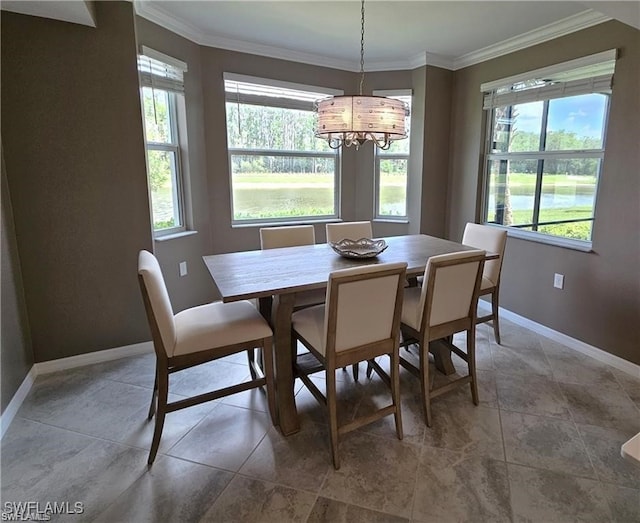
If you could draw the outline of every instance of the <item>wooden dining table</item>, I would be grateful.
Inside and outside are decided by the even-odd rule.
[[[330,273],[337,270],[365,265],[395,262],[407,262],[407,278],[423,275],[428,258],[433,256],[474,249],[459,243],[425,235],[405,235],[384,238],[388,247],[375,258],[359,259],[344,258],[335,252],[328,243],[303,246],[236,252],[204,256],[203,260],[217,287],[223,302],[258,299],[261,312],[271,324],[274,331],[277,413],[279,426],[284,436],[296,433],[300,427],[295,404],[294,387],[293,360],[295,353],[291,335],[291,318],[297,293],[326,288]],[[449,351],[439,351],[437,346],[432,348],[438,369],[446,374],[455,372]],[[497,256],[490,253],[486,257],[490,259]]]

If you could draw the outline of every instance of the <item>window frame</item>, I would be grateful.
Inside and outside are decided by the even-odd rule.
[[[144,136],[146,168],[152,231],[155,239],[162,239],[189,231],[186,207],[187,200],[185,195],[186,187],[185,177],[186,167],[183,163],[183,157],[182,144],[187,141],[180,131],[179,107],[184,108],[184,104],[179,103],[178,96],[184,97],[183,74],[188,71],[186,63],[142,45],[138,59],[138,71],[141,79],[140,84],[140,91],[142,110],[142,119]],[[149,179],[149,151],[157,151],[171,153],[172,198],[174,215],[179,220],[178,224],[171,227],[156,229],[153,210],[153,199]],[[147,136],[144,88],[151,90],[155,102],[155,92],[163,92],[167,98],[167,117],[169,125],[170,141],[164,142],[148,141]],[[152,60],[154,67],[161,63],[166,69],[166,77],[153,75],[153,69],[141,71],[140,60]]]
[[[484,84],[481,89],[485,94],[485,106],[483,111],[486,116],[484,165],[483,172],[481,218],[482,223],[505,228],[511,236],[529,240],[587,251],[591,250],[599,190],[605,155],[607,131],[611,100],[611,92],[610,85],[615,65],[616,50],[611,50],[516,76]],[[576,160],[596,158],[599,162],[593,199],[593,211],[590,218],[540,221],[541,205],[545,170],[544,163],[548,160],[567,159]],[[565,98],[581,96],[589,93],[605,95],[606,99],[603,111],[602,134],[602,147],[589,149],[545,150],[546,140],[549,134],[548,121],[550,101]],[[489,207],[492,161],[528,160],[536,162],[536,179],[533,197],[531,223],[506,225],[489,220]],[[500,152],[493,149],[495,127],[494,123],[496,110],[507,107],[511,107],[538,100],[543,103],[538,149],[534,151]],[[516,93],[509,103],[504,105],[495,105],[488,109],[486,105],[497,90],[511,82],[515,85],[520,82],[555,74],[571,76],[572,68],[589,67],[601,74],[602,68],[607,62],[612,63],[609,79],[605,81],[606,75],[595,78],[598,87],[592,90],[565,94],[563,88],[559,89],[558,94],[535,94],[535,87],[522,95],[524,99],[517,99],[520,93]],[[585,240],[550,234],[537,231],[540,226],[582,222],[591,222],[591,233],[589,239]],[[565,84],[570,85],[579,83],[572,78]],[[554,83],[542,89],[550,90],[555,88]],[[529,226],[532,230],[523,230]],[[602,87],[607,82],[609,87]]]
[[[407,223],[409,215],[409,207],[408,209],[410,186],[409,166],[411,150],[409,146],[409,153],[389,153],[374,145],[374,210],[373,215],[375,220],[379,221],[400,222]],[[380,201],[381,177],[380,170],[381,160],[406,160],[407,164],[405,195],[405,215],[385,215],[380,213]],[[409,107],[411,111],[413,94],[412,89],[396,89],[394,90],[375,90],[371,93],[376,96],[383,96],[393,98],[401,98],[410,97]],[[411,137],[410,135],[411,129],[409,125],[409,132],[406,140],[410,141]]]
[[[229,169],[229,191],[231,218],[232,227],[275,224],[290,224],[332,221],[339,219],[340,210],[341,184],[341,173],[342,155],[340,150],[321,151],[272,149],[265,149],[230,147],[227,142],[227,154]],[[241,219],[235,219],[233,176],[233,162],[234,156],[271,156],[287,158],[329,158],[334,160],[334,185],[333,189],[334,213],[329,215],[293,216]],[[280,98],[272,99],[272,104],[266,103],[271,99],[267,96],[249,95],[242,101],[238,95],[225,89],[225,130],[227,129],[226,122],[226,103],[274,108],[300,110],[313,110],[304,103],[293,99]],[[249,83],[260,86],[273,87],[278,87],[321,94],[334,95],[342,94],[342,91],[314,86],[255,77],[226,72],[223,76],[225,81]]]

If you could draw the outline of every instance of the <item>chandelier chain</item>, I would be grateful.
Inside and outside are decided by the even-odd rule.
[[[363,93],[364,71],[364,19],[365,13],[364,0],[362,0],[361,5],[361,48],[360,71],[360,75],[361,73],[359,88],[359,94],[362,95]]]
[[[402,139],[407,137],[405,126],[408,113],[406,104],[401,100],[371,95],[363,95],[364,79],[365,0],[361,0],[361,28],[359,96],[346,96],[342,95],[316,101],[316,111],[318,115],[315,137],[326,139],[331,150],[354,146],[356,150],[366,142],[373,142],[379,149],[388,150],[393,141]]]

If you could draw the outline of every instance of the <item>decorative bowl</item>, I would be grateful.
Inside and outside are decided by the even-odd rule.
[[[375,257],[385,250],[388,246],[384,239],[374,240],[366,238],[362,238],[357,240],[348,239],[344,239],[337,242],[330,242],[330,245],[335,252],[344,257],[349,258],[354,258],[358,259],[371,258]]]

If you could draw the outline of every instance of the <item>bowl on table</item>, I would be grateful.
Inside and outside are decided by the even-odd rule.
[[[333,250],[340,255],[347,258],[362,259],[371,258],[375,257],[384,251],[388,246],[383,239],[376,240],[367,238],[362,238],[357,240],[347,239],[343,239],[337,242],[329,242]]]

